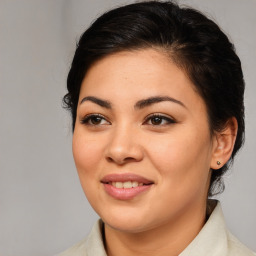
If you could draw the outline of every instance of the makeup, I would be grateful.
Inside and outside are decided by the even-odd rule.
[[[111,174],[104,177],[101,181],[107,194],[108,194],[112,197],[119,200],[128,200],[132,199],[142,193],[147,191],[151,188],[154,183],[151,181],[141,176],[135,174],[129,173],[126,173],[122,174]]]

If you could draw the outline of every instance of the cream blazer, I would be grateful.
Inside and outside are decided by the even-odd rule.
[[[251,251],[244,245],[240,242],[227,230],[224,219],[220,203],[218,202],[216,206],[212,212],[203,228],[195,238],[179,256],[255,256],[256,254]],[[101,220],[98,220],[93,227],[88,237],[79,243],[62,253],[56,256],[107,256],[104,247],[101,229],[102,231],[103,224]]]

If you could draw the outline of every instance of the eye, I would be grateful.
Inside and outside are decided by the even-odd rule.
[[[171,124],[176,123],[174,119],[171,118],[164,115],[158,114],[155,114],[148,116],[143,124],[146,124],[155,126],[159,126]]]
[[[91,114],[86,116],[80,120],[81,124],[96,126],[101,125],[108,125],[111,123],[105,119],[102,115],[98,114]]]

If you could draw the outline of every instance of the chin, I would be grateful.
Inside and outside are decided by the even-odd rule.
[[[140,223],[139,223],[132,221],[128,221],[122,220],[124,221],[118,221],[108,222],[103,220],[104,223],[112,229],[117,230],[121,232],[130,233],[139,233],[148,230],[147,225],[146,226],[142,225],[141,221]]]
[[[139,211],[134,212],[135,208],[131,211],[125,210],[121,212],[119,211],[114,214],[111,214],[111,210],[108,209],[108,214],[99,214],[105,224],[109,226],[111,228],[120,231],[131,233],[138,233],[147,230],[149,227],[148,223],[144,223],[146,222],[144,221],[148,219],[143,215],[145,214],[138,214]]]

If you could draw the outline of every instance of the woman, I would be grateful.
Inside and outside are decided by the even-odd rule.
[[[98,18],[82,36],[79,42],[68,77],[67,85],[68,93],[64,98],[65,105],[71,111],[73,120],[73,153],[81,184],[90,203],[101,219],[95,225],[91,233],[86,239],[60,255],[180,255],[184,256],[203,255],[253,255],[253,253],[232,236],[226,229],[219,202],[207,198],[222,191],[223,186],[221,178],[243,143],[244,133],[244,107],[243,102],[244,84],[240,61],[228,39],[215,23],[197,11],[189,8],[182,8],[171,2],[160,2],[150,1],[125,6],[108,12]]]

